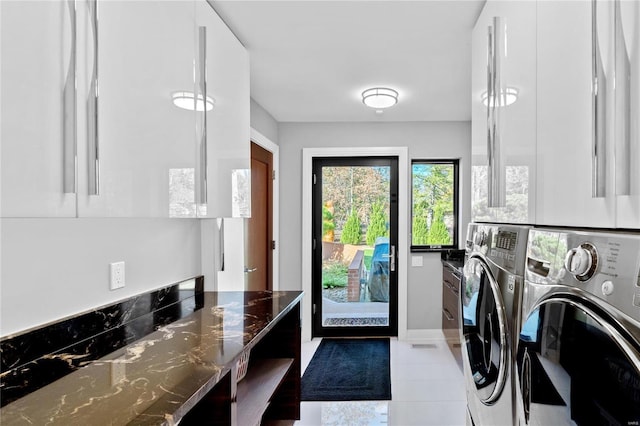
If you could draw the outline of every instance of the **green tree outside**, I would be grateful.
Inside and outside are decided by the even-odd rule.
[[[412,238],[412,245],[426,245],[430,244],[439,245],[450,244],[449,232],[446,223],[453,223],[454,180],[454,166],[450,164],[424,163],[414,163],[412,167],[412,195],[413,199],[412,212],[413,219]]]
[[[428,243],[429,230],[428,227],[426,217],[421,215],[422,216],[414,216],[413,220],[412,229],[412,245],[427,245]]]
[[[323,214],[322,227],[322,235],[324,241],[333,241],[333,232],[335,229],[334,216],[332,212],[323,204],[322,216]]]
[[[380,201],[388,204],[388,198],[390,179],[388,175],[388,167],[350,166],[337,166],[335,167],[323,167],[322,180],[323,201],[332,200],[334,209],[334,221],[337,230],[343,228],[352,211],[356,211],[361,223],[367,223],[371,205]]]
[[[372,205],[372,210],[367,229],[366,236],[366,241],[367,245],[371,246],[375,244],[376,238],[383,236],[388,236],[387,223],[386,215],[384,210],[383,203],[377,202]]]
[[[434,221],[433,221],[428,233],[428,244],[433,245],[444,245],[451,244],[451,238],[448,230],[444,222],[442,210],[437,209],[435,213]]]
[[[345,244],[359,244],[362,238],[360,226],[360,220],[354,209],[349,216],[342,230],[342,233],[340,237],[340,241]]]

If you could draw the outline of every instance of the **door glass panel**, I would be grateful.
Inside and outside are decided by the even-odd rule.
[[[389,252],[390,248],[390,166],[322,166],[322,196],[322,327],[342,327],[361,326],[366,327],[389,326],[390,274]]]
[[[583,310],[567,303],[549,302],[533,312],[524,323],[519,338],[518,359],[519,386],[518,396],[528,424],[578,425],[624,425],[637,424],[640,419],[640,373],[631,360],[616,343],[611,334]]]
[[[463,328],[464,342],[473,378],[476,388],[476,394],[483,400],[489,399],[498,384],[501,351],[499,319],[494,296],[485,265],[477,259],[471,258],[465,265],[462,297]]]

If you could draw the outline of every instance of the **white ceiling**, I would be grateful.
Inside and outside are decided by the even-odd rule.
[[[280,122],[367,121],[431,121],[470,120],[471,48],[471,31],[485,0],[365,1],[361,0],[341,1],[244,1],[212,1],[216,10],[249,51],[251,60],[251,96]],[[362,104],[360,94],[365,88],[387,85],[400,93],[398,104],[379,115]]]

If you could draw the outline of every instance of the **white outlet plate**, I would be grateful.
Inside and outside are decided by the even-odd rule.
[[[110,289],[113,290],[125,287],[125,261],[110,263]]]

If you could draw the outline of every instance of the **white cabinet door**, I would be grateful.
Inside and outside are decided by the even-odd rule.
[[[1,155],[1,217],[76,217],[75,175],[75,150],[73,112],[75,96],[73,73],[73,2],[59,1],[1,1],[0,5],[1,57]]]
[[[593,101],[592,96],[592,2],[582,1],[541,1],[537,3],[538,13],[538,62],[537,66],[538,104],[537,112],[538,136],[537,224],[569,226],[616,227],[613,163],[613,148],[610,144],[598,145],[598,153],[594,152],[594,130],[592,116]],[[598,18],[602,76],[600,83],[600,95],[604,96],[599,107],[610,121],[612,106],[604,92],[611,93],[613,88],[612,54],[611,43],[612,33],[607,16],[611,2],[598,2],[600,10]],[[598,179],[605,196],[592,197],[594,181],[592,173],[594,167],[600,170]],[[610,128],[600,127],[604,137],[611,138]]]
[[[617,195],[617,219],[616,223],[619,228],[627,228],[640,229],[640,2],[633,0],[621,0],[620,5],[620,21],[621,31],[617,33],[623,36],[625,50],[617,53],[627,56],[621,58],[628,61],[628,93],[629,97],[627,106],[628,111],[618,111],[628,120],[627,127],[629,134],[628,154],[629,184],[629,195]]]
[[[536,129],[535,117],[536,109],[536,18],[535,2],[488,1],[485,6],[473,30],[472,43],[472,177],[472,220],[477,221],[520,223],[535,223]],[[502,207],[488,207],[488,131],[491,123],[496,123],[496,137],[500,145],[493,154],[498,164],[495,169],[504,186],[505,202]],[[500,84],[495,93],[502,94],[492,114],[488,114],[493,102],[489,95],[489,42],[489,27],[501,46],[496,52],[498,58],[493,75],[499,74]]]
[[[206,203],[199,204],[199,217],[249,217],[251,213],[250,202],[250,121],[249,58],[246,50],[205,0],[196,2],[196,8],[198,39],[202,27],[206,28],[206,86],[207,96],[213,99],[214,105],[206,114],[207,154],[206,169],[207,194]]]
[[[486,95],[488,83],[488,28],[492,23],[492,17],[496,13],[494,3],[489,1],[484,7],[477,21],[472,33],[472,97],[471,101],[472,115],[472,221],[485,221],[494,222],[498,219],[496,210],[487,208],[488,199],[487,152],[487,106],[483,102],[482,97]]]
[[[97,65],[95,60],[94,30],[90,9],[85,11],[83,20],[87,54],[82,59],[82,80],[78,86],[84,103],[90,98],[94,66],[97,66],[98,95],[97,108],[97,145],[99,172],[97,176],[92,167],[94,160],[91,124],[96,118],[89,105],[81,122],[86,126],[81,130],[87,142],[79,145],[79,158],[87,159],[80,168],[78,211],[79,216],[136,217],[196,217],[194,180],[196,163],[195,114],[193,109],[182,109],[175,106],[171,98],[176,91],[194,93],[195,28],[194,3],[190,1],[108,1],[98,0],[97,45]],[[92,187],[98,178],[98,195],[93,194]]]

